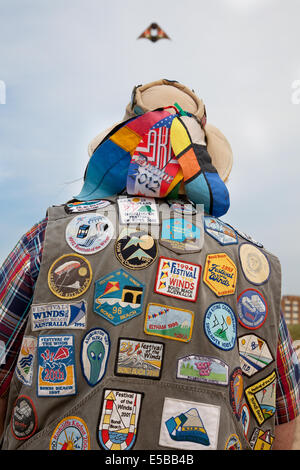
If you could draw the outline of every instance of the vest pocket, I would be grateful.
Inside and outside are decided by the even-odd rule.
[[[244,435],[242,425],[233,412],[230,402],[228,388],[219,391],[202,385],[201,386],[143,379],[133,379],[126,377],[108,377],[72,406],[68,407],[60,417],[52,421],[42,430],[26,441],[18,448],[24,450],[61,450],[65,449],[74,450],[163,450],[179,449],[192,450],[222,450],[229,446],[244,449],[251,449]]]

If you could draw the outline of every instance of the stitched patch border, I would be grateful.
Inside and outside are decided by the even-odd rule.
[[[115,375],[119,376],[136,377],[147,379],[158,380],[161,378],[163,364],[165,344],[161,342],[148,341],[142,339],[122,337],[118,339],[118,345],[115,366]]]

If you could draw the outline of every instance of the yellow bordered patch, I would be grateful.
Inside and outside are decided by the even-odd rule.
[[[85,422],[80,418],[76,416],[68,416],[60,421],[56,427],[51,437],[50,441],[49,450],[90,450],[90,438],[89,431]]]
[[[237,269],[235,263],[231,259],[226,253],[216,253],[214,254],[208,254],[206,258],[206,262],[204,270],[203,279],[204,283],[219,297],[221,296],[230,295],[234,294],[236,288],[237,276]]]
[[[92,278],[92,269],[90,263],[83,256],[76,254],[65,254],[54,261],[49,270],[48,275],[48,285],[52,293],[56,296],[62,299],[71,299],[76,298],[85,293],[90,286]]]

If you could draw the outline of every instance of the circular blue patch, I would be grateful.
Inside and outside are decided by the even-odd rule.
[[[261,293],[255,289],[247,289],[240,294],[237,300],[237,305],[238,319],[241,325],[249,329],[256,329],[262,326],[265,321],[267,317],[268,311],[268,307],[265,299]]]
[[[234,312],[228,304],[220,302],[215,302],[207,310],[204,317],[204,331],[210,341],[218,348],[224,350],[230,350],[234,347],[237,335],[237,324]]]

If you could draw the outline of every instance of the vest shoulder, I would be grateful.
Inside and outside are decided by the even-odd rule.
[[[258,241],[250,235],[248,233],[244,232],[235,226],[227,222],[216,217],[204,215],[204,228],[206,233],[207,233],[217,240],[221,245],[227,245],[234,244],[239,245],[243,243],[249,243],[264,251],[275,258],[278,257],[272,253],[266,248],[262,242]]]
[[[258,248],[276,260],[278,260],[278,257],[267,249],[262,242],[258,241],[254,238],[252,236],[229,223],[223,220],[215,218],[220,224],[224,225],[224,230],[226,230],[226,226],[231,232],[231,230],[235,233],[237,242],[236,242],[239,246],[243,243],[249,243]],[[233,237],[233,234],[230,235]]]

